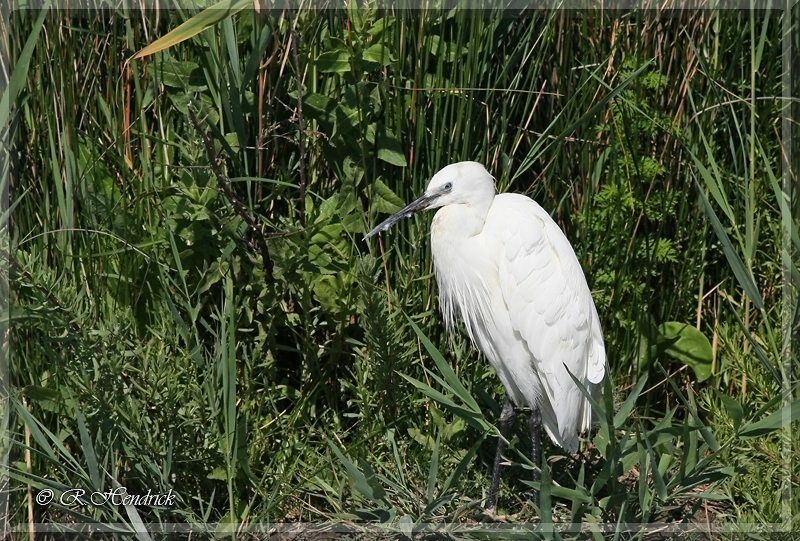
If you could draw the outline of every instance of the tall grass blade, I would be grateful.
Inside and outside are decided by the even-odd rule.
[[[38,15],[19,55],[15,60],[13,70],[6,86],[5,91],[0,99],[0,133],[4,130],[8,121],[8,116],[18,96],[25,84],[28,74],[31,58],[46,16],[49,12],[50,8],[51,0],[46,0],[42,5]]]
[[[221,0],[221,1],[203,10],[160,38],[140,50],[132,58],[137,59],[162,51],[194,36],[223,20],[232,16],[253,4],[252,0]]]
[[[427,337],[412,320],[408,318],[409,322],[428,353],[434,361],[437,367],[447,383],[453,389],[457,396],[475,412],[480,412],[480,408],[475,400],[467,389],[453,371],[449,364],[445,361],[443,356]]]
[[[788,428],[788,426],[784,426],[786,419],[790,425],[800,420],[800,400],[796,400],[781,409],[770,414],[764,418],[754,422],[748,423],[742,426],[739,431],[739,435],[743,437],[760,437],[783,428]]]
[[[81,445],[87,465],[93,488],[97,491],[102,491],[103,486],[99,467],[92,440],[86,426],[85,418],[81,410],[76,405],[75,410],[75,414],[80,436]]]
[[[737,280],[756,308],[763,309],[763,301],[760,293],[750,273],[737,253],[716,214],[702,189],[697,185],[698,190],[703,209],[710,221],[713,229],[722,246],[724,254]]]
[[[327,442],[330,448],[339,460],[345,467],[352,482],[359,493],[370,500],[377,503],[382,503],[385,497],[385,493],[382,487],[376,483],[374,478],[370,481],[365,473],[360,470],[329,438]]]
[[[613,423],[614,427],[621,427],[632,411],[638,397],[647,381],[647,374],[643,374],[637,382],[635,386],[614,416]]]

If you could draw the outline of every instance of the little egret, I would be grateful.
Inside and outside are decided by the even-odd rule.
[[[568,240],[553,219],[534,200],[519,194],[496,194],[494,179],[480,163],[462,162],[446,166],[433,176],[422,195],[369,232],[366,239],[421,210],[439,208],[431,224],[431,246],[443,317],[448,331],[452,331],[457,315],[463,321],[470,339],[487,357],[508,393],[499,420],[501,434],[494,461],[487,505],[489,512],[495,512],[500,478],[500,463],[516,407],[528,407],[532,411],[530,422],[533,462],[540,466],[540,425],[555,444],[571,452],[577,451],[580,432],[590,429],[591,405],[570,376],[569,372],[593,393],[605,374],[605,350],[597,311],[580,264]],[[534,501],[538,506],[538,492],[534,490]],[[540,476],[535,469],[534,482]]]

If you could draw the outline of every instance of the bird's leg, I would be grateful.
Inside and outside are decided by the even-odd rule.
[[[501,437],[498,441],[492,472],[492,477],[487,502],[487,511],[495,512],[497,504],[497,497],[500,480],[500,463],[505,450],[512,422],[515,415],[514,405],[510,399],[506,397],[499,419]]]
[[[540,480],[541,450],[541,414],[538,406],[533,406],[529,422],[530,431],[532,446],[532,460],[535,466],[533,474],[533,482],[537,484]],[[539,502],[539,490],[535,487],[532,496],[533,502],[538,508]]]

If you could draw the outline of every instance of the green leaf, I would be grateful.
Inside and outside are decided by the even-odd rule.
[[[240,149],[239,140],[239,136],[234,132],[224,134],[224,138],[230,148],[234,153],[238,153]]]
[[[349,72],[351,68],[350,61],[350,54],[346,49],[340,48],[321,53],[317,58],[315,63],[319,71],[325,73],[345,73]]]
[[[133,59],[138,59],[166,49],[190,38],[226,18],[230,17],[240,11],[253,4],[252,0],[223,0],[207,8],[155,41],[140,50],[134,55]]]
[[[660,363],[656,362],[656,366],[664,376],[668,384],[683,405],[696,423],[696,428],[700,433],[706,443],[713,452],[716,452],[720,447],[713,434],[703,422],[699,415],[693,398],[692,387],[688,385],[689,400],[683,393]],[[696,449],[696,443],[691,443],[696,436],[694,426],[691,431],[687,435],[690,439],[690,443],[685,449],[683,465],[693,468],[695,464],[687,462],[696,460],[694,453]],[[688,431],[688,418],[684,421],[686,430]]]
[[[359,122],[359,112],[355,109],[344,107],[339,101],[321,94],[311,93],[303,97],[304,111],[307,111],[309,117],[320,122],[321,126],[328,132],[331,137],[337,136],[341,137],[352,132]],[[296,97],[293,92],[291,97]]]
[[[227,261],[215,260],[201,278],[196,292],[197,294],[206,292],[214,285],[220,281],[224,275],[229,272],[229,264]]]
[[[343,284],[340,277],[336,275],[325,274],[319,276],[312,281],[311,286],[312,290],[317,301],[326,309],[333,312],[339,307],[343,300],[342,295]]]
[[[207,475],[207,479],[212,480],[227,481],[228,476],[226,468],[222,466],[217,466],[212,472]]]
[[[450,475],[441,487],[441,493],[446,493],[454,484],[458,482],[477,453],[486,436],[484,435],[480,436],[471,447],[464,455],[457,466],[455,467]]]
[[[336,445],[331,440],[326,438],[331,449],[346,469],[355,489],[366,498],[374,502],[379,503],[384,499],[385,495],[383,488],[379,485],[371,468],[365,462],[361,461],[361,467],[367,469],[366,474],[342,453]]]
[[[536,468],[540,468],[539,507],[538,509],[540,520],[543,524],[552,524],[552,492],[554,485],[551,474],[550,467],[545,454],[543,452],[540,464],[535,464]],[[573,495],[569,495],[568,498],[572,499]]]
[[[441,445],[441,432],[439,432],[432,448],[432,454],[431,461],[429,466],[428,479],[426,491],[426,499],[428,503],[432,502],[434,498],[439,469],[439,453]]]
[[[631,392],[614,417],[613,423],[615,428],[621,427],[630,414],[632,410],[636,400],[641,392],[647,380],[647,375],[643,374],[639,379],[635,387]]]
[[[179,88],[186,88],[191,86],[200,87],[206,85],[200,84],[196,84],[192,85],[192,73],[200,67],[196,62],[177,60],[165,53],[161,59],[157,64],[155,71],[161,83],[167,86]]]
[[[14,68],[7,86],[0,102],[0,129],[4,128],[8,119],[8,114],[15,101],[25,84],[32,55],[40,33],[46,15],[49,13],[50,1],[48,0],[43,5],[29,33],[22,50],[14,63],[13,61]]]
[[[44,387],[34,385],[30,385],[22,389],[22,394],[34,401],[38,402],[59,400],[62,396],[58,391]]]
[[[492,425],[484,418],[482,414],[457,404],[451,395],[446,395],[438,391],[427,384],[405,374],[397,372],[398,374],[427,396],[438,403],[446,407],[461,419],[471,426],[483,432],[493,430]],[[436,380],[436,375],[427,370],[428,375]],[[450,392],[454,393],[454,389],[446,389]],[[438,382],[442,385],[442,380]]]
[[[716,235],[722,244],[723,252],[737,280],[756,308],[760,310],[763,309],[763,300],[750,272],[746,267],[738,253],[736,251],[731,241],[704,192],[698,185],[703,209],[710,221]]]
[[[468,52],[467,48],[456,43],[443,41],[439,35],[431,35],[429,41],[429,50],[431,54],[437,57],[441,57],[445,62],[453,62]]]
[[[314,93],[310,93],[303,98],[303,103],[306,108],[310,108],[309,113],[313,113],[312,118],[319,120],[325,120],[332,123],[335,121],[336,101],[329,97],[322,94]]]
[[[734,428],[738,428],[744,416],[743,408],[740,402],[733,398],[715,389],[713,390],[722,403],[733,422]]]
[[[423,433],[419,428],[413,427],[408,427],[407,432],[410,437],[418,443],[428,449],[432,449],[436,441],[433,437]]]
[[[401,209],[404,205],[403,200],[397,195],[381,180],[377,179],[373,184],[372,191],[372,205],[374,210],[383,213],[391,214]]]
[[[407,163],[402,146],[397,138],[389,132],[376,136],[377,154],[378,159],[399,167],[406,167]]]
[[[383,66],[387,66],[393,63],[394,61],[389,49],[379,42],[363,50],[362,57],[365,61],[377,63]]]
[[[55,462],[58,460],[57,456],[44,433],[40,428],[39,423],[36,422],[24,405],[20,402],[14,402],[17,413],[22,419],[27,426],[34,441],[46,454],[48,458]],[[43,431],[48,431],[45,427]],[[49,431],[47,435],[51,435]]]
[[[551,495],[553,496],[569,500],[579,503],[592,503],[592,496],[588,494],[586,488],[578,484],[574,489],[559,485],[553,481],[550,486]]]
[[[458,397],[475,413],[480,413],[480,407],[469,391],[463,384],[439,351],[411,319],[407,318],[410,324],[425,348],[434,361],[447,384],[451,387]]]
[[[673,321],[664,323],[659,326],[660,341],[667,343],[664,352],[671,357],[691,367],[699,381],[703,381],[711,376],[712,351],[710,342],[701,332],[691,325],[681,322]]]
[[[87,428],[85,417],[80,409],[75,405],[75,416],[79,431],[81,445],[89,472],[91,481],[95,490],[102,490],[103,486],[100,471],[92,439]]]
[[[784,418],[790,423],[796,422],[800,417],[800,400],[796,400],[789,404],[758,421],[746,424],[742,428],[739,434],[743,437],[756,437],[765,435],[780,429],[784,426]]]

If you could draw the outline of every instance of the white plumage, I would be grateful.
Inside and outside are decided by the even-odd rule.
[[[494,179],[480,163],[462,162],[444,167],[430,180],[424,195],[373,230],[369,236],[387,228],[400,219],[427,208],[439,208],[431,225],[431,246],[439,291],[441,309],[447,326],[452,329],[457,319],[462,320],[472,341],[482,351],[496,371],[509,396],[516,405],[540,409],[543,426],[554,443],[570,451],[577,450],[580,432],[590,428],[592,407],[567,373],[567,369],[590,390],[602,381],[605,370],[605,351],[597,312],[579,262],[569,242],[552,218],[533,199],[517,194],[495,194]]]

